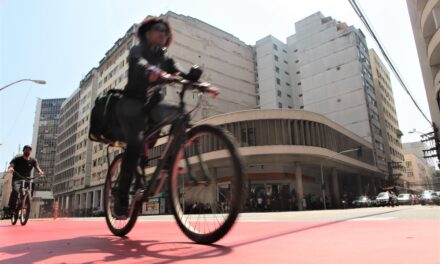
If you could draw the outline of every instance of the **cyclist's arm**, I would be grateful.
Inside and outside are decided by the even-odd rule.
[[[44,173],[39,166],[39,164],[37,160],[35,159],[34,158],[35,163],[34,161],[34,167],[38,172],[41,177],[42,175],[43,177]]]
[[[161,74],[161,70],[153,65],[149,64],[149,62],[142,56],[142,52],[140,46],[134,46],[130,51],[128,58],[130,80],[142,86],[146,83],[150,83],[156,81]]]
[[[16,160],[16,158],[13,158],[10,163],[8,167],[8,172],[12,173],[13,171],[14,173],[14,168]]]

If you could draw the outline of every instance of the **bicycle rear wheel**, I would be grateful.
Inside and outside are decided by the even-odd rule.
[[[105,214],[106,222],[110,230],[114,235],[119,236],[124,236],[131,231],[135,224],[139,213],[139,209],[140,203],[136,204],[132,214],[127,216],[126,218],[121,218],[116,216],[113,211],[114,205],[114,193],[117,180],[121,170],[121,166],[123,154],[123,152],[115,157],[111,164],[106,178],[104,190],[104,210]],[[129,199],[129,205],[131,206],[134,201],[134,196],[130,194]]]
[[[29,196],[26,195],[24,199],[24,202],[22,202],[22,207],[20,210],[20,224],[24,226],[28,221],[30,215],[30,211],[31,207]]]
[[[243,203],[245,193],[244,189],[245,177],[243,165],[235,143],[231,135],[218,127],[207,125],[201,125],[191,129],[187,134],[184,146],[179,149],[172,163],[170,170],[170,199],[172,211],[178,225],[185,235],[195,242],[203,244],[210,244],[217,241],[227,234],[234,224]]]

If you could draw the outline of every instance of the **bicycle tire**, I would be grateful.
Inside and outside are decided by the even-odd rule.
[[[30,215],[31,206],[29,196],[24,197],[25,201],[26,202],[22,203],[22,206],[20,210],[20,223],[23,227],[27,223]]]
[[[17,223],[18,219],[19,211],[16,209],[14,209],[11,213],[11,224],[14,225]]]
[[[112,209],[112,189],[114,186],[111,180],[115,181],[117,177],[114,173],[119,173],[122,161],[123,153],[116,156],[112,162],[108,171],[105,183],[104,192],[104,208],[106,223],[110,230],[114,235],[122,237],[129,233],[135,225],[139,212],[139,204],[136,204],[132,214],[127,217],[127,219],[118,219],[113,216]]]
[[[234,224],[237,218],[244,200],[246,192],[242,189],[244,189],[246,175],[244,171],[243,163],[234,139],[230,133],[218,127],[209,125],[201,125],[193,128],[186,134],[185,147],[191,157],[186,158],[182,147],[179,148],[172,161],[169,173],[170,178],[169,183],[169,187],[170,193],[169,198],[173,214],[179,227],[187,237],[199,244],[212,244],[225,236],[230,230]],[[219,186],[227,178],[220,175],[220,178],[216,179],[217,173],[213,173],[209,175],[209,179],[201,180],[195,185],[194,177],[206,177],[206,168],[202,163],[209,162],[206,155],[204,161],[203,154],[196,154],[199,146],[196,144],[191,148],[193,142],[198,143],[201,141],[204,147],[208,142],[212,145],[216,142],[224,147],[216,155],[223,155],[219,164],[229,169],[230,175],[230,196],[223,195]],[[197,221],[202,217],[206,220],[205,227],[190,219],[197,217]],[[194,202],[198,195],[202,203]],[[201,203],[204,209],[196,209]],[[205,153],[209,155],[212,153],[205,149]],[[188,176],[191,169],[193,177]],[[186,171],[182,168],[186,165]],[[189,167],[188,162],[193,164]],[[230,205],[227,203],[229,197]],[[217,214],[222,217],[217,218]],[[206,193],[202,192],[206,189]]]

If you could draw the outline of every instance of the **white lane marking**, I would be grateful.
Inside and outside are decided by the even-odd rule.
[[[351,219],[348,221],[384,221],[388,220],[395,219],[395,217],[362,217],[364,218],[359,218]]]

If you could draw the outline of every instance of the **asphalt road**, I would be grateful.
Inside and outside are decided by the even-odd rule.
[[[141,217],[136,225],[126,238],[113,237],[108,230],[103,218],[76,218],[52,220],[48,219],[31,220],[26,226],[11,226],[9,221],[0,221],[0,263],[146,263],[284,263],[406,263],[417,264],[421,263],[440,264],[440,206],[418,206],[408,206],[318,211],[265,213],[244,213],[229,234],[215,245],[209,246],[194,244],[181,233],[171,216],[155,216]]]

